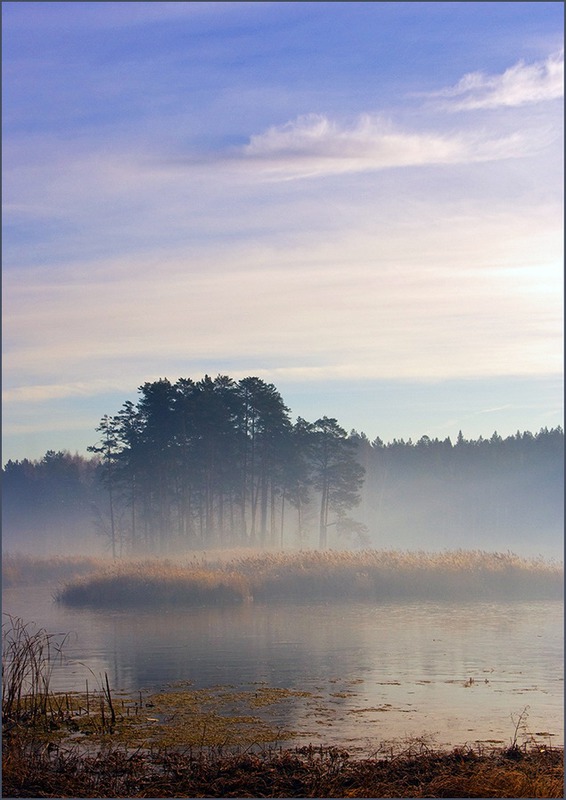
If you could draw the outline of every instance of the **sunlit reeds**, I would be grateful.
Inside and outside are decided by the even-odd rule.
[[[141,606],[158,603],[174,605],[205,605],[211,603],[237,603],[249,597],[249,582],[244,576],[219,569],[208,569],[204,566],[180,567],[166,561],[142,561],[118,565],[103,571],[68,584],[59,592],[59,598],[70,604],[90,604],[100,606]]]
[[[465,600],[470,599],[491,600],[560,599],[563,595],[563,565],[541,559],[527,559],[514,554],[459,550],[436,553],[383,550],[360,551],[304,551],[292,553],[273,552],[224,560],[203,559],[182,564],[165,561],[123,562],[110,568],[68,583],[59,593],[59,599],[70,604],[135,606],[153,604],[191,604],[237,603],[252,599],[258,602],[332,600]]]

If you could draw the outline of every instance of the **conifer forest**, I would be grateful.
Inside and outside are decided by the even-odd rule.
[[[114,415],[105,415],[94,433],[90,456],[50,451],[40,460],[9,461],[3,469],[4,503],[4,548],[39,552],[103,550],[115,557],[249,546],[254,548],[407,547],[426,549],[457,543],[465,549],[523,543],[533,549],[559,539],[564,517],[562,500],[564,435],[560,427],[502,437],[495,432],[488,438],[468,441],[460,431],[456,440],[423,437],[416,441],[370,439],[362,432],[344,430],[336,419],[324,416],[312,422],[299,417],[294,421],[277,387],[254,376],[236,380],[222,374],[213,379],[207,375],[201,379],[159,380],[142,384],[136,404],[128,399]]]

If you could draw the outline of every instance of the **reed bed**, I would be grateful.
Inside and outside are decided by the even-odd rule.
[[[42,747],[24,740],[13,744],[3,757],[3,797],[296,797],[414,797],[563,798],[563,750],[553,749],[482,751],[462,747],[449,752],[437,752],[416,744],[399,753],[362,759],[354,758],[345,750],[310,746],[288,750],[278,748],[230,753],[220,748],[181,752],[166,750],[129,750],[123,747],[109,747],[88,755],[75,746]]]
[[[85,683],[86,695],[51,692],[51,680],[54,667],[63,657],[68,634],[53,634],[19,618],[6,614],[2,629],[2,727],[3,741],[11,741],[12,737],[25,731],[30,732],[76,731],[80,729],[84,732],[101,734],[112,733],[116,722],[116,714],[107,675],[99,680],[99,690],[89,690],[88,679]]]
[[[21,619],[7,615],[7,622],[2,625],[2,704],[3,730],[23,722],[34,726],[41,722],[47,728],[50,709],[50,682],[53,668],[57,658],[61,653],[66,637],[60,637],[47,633],[44,629],[34,630],[30,623],[24,623]]]
[[[180,567],[168,562],[148,561],[119,565],[68,584],[58,593],[57,598],[70,605],[137,607],[159,604],[170,605],[188,605],[231,604],[240,602],[249,597],[249,582],[242,576],[219,569],[215,570],[200,566]]]
[[[2,584],[4,589],[22,586],[35,586],[39,584],[51,584],[72,581],[89,574],[103,572],[111,569],[117,562],[110,557],[84,556],[64,556],[60,555],[44,557],[15,552],[3,552],[2,557]],[[216,551],[214,559],[220,563],[242,557],[242,548],[238,549],[227,549]],[[155,555],[142,559],[145,566],[151,570],[162,565],[173,566],[173,561],[169,558]],[[207,551],[194,551],[189,559],[185,557],[180,560],[187,565],[196,565],[207,560]],[[260,553],[262,551],[252,548],[245,549],[247,555]],[[123,562],[131,565],[140,563],[140,559],[133,558]]]
[[[561,599],[563,595],[563,566],[554,562],[523,558],[511,553],[495,553],[457,550],[439,553],[381,550],[360,551],[304,551],[292,553],[268,553],[229,560],[203,560],[182,565],[164,561],[126,562],[68,583],[59,592],[58,599],[71,605],[116,606],[143,606],[160,604],[201,605],[243,602],[253,600],[257,602],[356,600],[386,601],[391,600],[508,600]]]

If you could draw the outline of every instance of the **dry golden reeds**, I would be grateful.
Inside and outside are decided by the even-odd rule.
[[[165,562],[148,561],[119,565],[105,571],[67,584],[57,596],[66,603],[74,605],[120,606],[137,607],[157,604],[180,605],[199,605],[241,602],[250,596],[249,582],[242,576],[199,566],[184,568]]]
[[[267,553],[227,560],[192,562],[184,566],[165,561],[152,560],[120,563],[111,568],[69,583],[60,592],[59,599],[71,604],[118,605],[238,603],[250,598],[262,602],[289,600],[346,599],[365,600],[468,600],[472,599],[509,600],[560,599],[563,595],[563,570],[561,565],[539,559],[526,559],[513,554],[458,550],[439,553],[381,550],[360,551],[304,551],[293,553]]]

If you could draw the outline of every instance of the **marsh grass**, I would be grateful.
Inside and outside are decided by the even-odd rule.
[[[249,598],[249,582],[237,573],[231,573],[199,566],[179,567],[168,562],[147,561],[120,565],[67,584],[56,597],[71,605],[122,606],[137,607],[157,604],[183,605],[234,604]]]
[[[6,614],[7,620],[2,627],[2,713],[4,726],[11,726],[24,722],[34,725],[41,723],[47,728],[52,708],[50,688],[51,675],[57,659],[60,655],[67,636],[58,637],[42,629],[34,630],[32,623],[26,623],[18,618]]]
[[[71,605],[116,606],[143,606],[161,604],[192,605],[231,604],[251,600],[263,602],[333,600],[512,600],[561,599],[563,595],[563,566],[541,559],[526,559],[511,553],[495,553],[459,550],[436,553],[382,550],[362,551],[306,551],[291,553],[268,553],[222,560],[203,560],[180,565],[165,561],[124,562],[68,583],[59,592],[58,599]]]
[[[86,691],[84,695],[73,693],[56,693],[51,690],[51,678],[57,662],[62,661],[68,635],[48,633],[44,628],[35,628],[33,623],[5,614],[5,621],[2,626],[2,735],[9,738],[25,731],[52,733],[58,731],[63,733],[79,731],[89,734],[94,733],[102,735],[114,732],[117,720],[115,704],[106,674],[95,680],[99,687],[89,691],[87,678],[85,682]]]
[[[361,759],[353,758],[346,750],[308,746],[294,749],[268,748],[230,752],[223,747],[181,751],[157,748],[130,750],[123,747],[109,747],[87,755],[77,746],[44,748],[23,739],[3,755],[3,797],[328,797],[461,797],[559,798],[563,796],[563,751],[548,749],[525,751],[520,758],[509,758],[506,752],[459,748],[449,752],[437,752],[416,743],[397,753]]]

